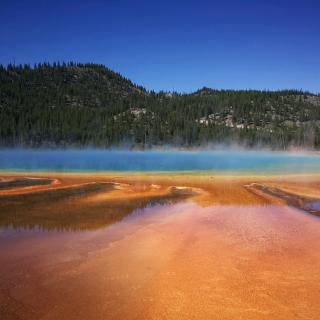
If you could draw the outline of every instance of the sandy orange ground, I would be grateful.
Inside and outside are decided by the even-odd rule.
[[[319,197],[320,177],[316,175],[275,177],[255,176],[222,176],[205,173],[191,174],[111,174],[51,174],[39,173],[33,176],[56,178],[55,185],[21,188],[14,191],[0,191],[0,203],[12,195],[34,193],[49,188],[68,188],[94,182],[118,182],[113,190],[96,192],[72,200],[60,200],[59,204],[40,204],[48,214],[69,204],[68,214],[74,214],[73,210],[87,210],[88,219],[97,210],[102,210],[111,203],[133,202],[139,198],[146,199],[167,194],[172,191],[172,186],[192,189],[197,194],[174,204],[166,204],[147,208],[106,227],[77,231],[53,231],[47,232],[31,231],[11,232],[8,228],[0,232],[0,319],[248,319],[320,319],[320,298],[320,222],[319,218],[286,206],[282,200],[253,193],[244,186],[255,182],[277,187],[293,193]],[[6,177],[17,176],[12,174],[0,174]]]

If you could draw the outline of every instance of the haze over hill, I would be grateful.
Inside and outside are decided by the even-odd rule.
[[[320,95],[295,90],[269,91],[245,90],[219,90],[204,88],[190,94],[182,94],[174,92],[158,92],[148,91],[102,65],[95,64],[61,63],[39,64],[33,67],[26,65],[0,67],[0,147],[101,147],[126,146],[142,148],[159,147],[166,145],[181,147],[190,147],[217,144],[239,144],[247,147],[262,146],[274,149],[286,149],[291,147],[320,148]]]

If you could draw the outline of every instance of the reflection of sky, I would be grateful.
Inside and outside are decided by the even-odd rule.
[[[293,154],[283,153],[246,151],[184,152],[157,152],[105,151],[94,150],[70,151],[40,151],[4,150],[0,152],[0,169],[5,170],[31,170],[39,171],[43,170],[54,171],[190,171],[205,170],[239,172],[253,171],[262,172],[283,171],[295,173],[309,171],[316,171],[320,169],[320,157],[315,155]]]

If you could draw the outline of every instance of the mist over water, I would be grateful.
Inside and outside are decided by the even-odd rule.
[[[301,154],[281,153],[262,151],[229,150],[211,151],[116,151],[94,150],[57,150],[53,151],[37,150],[0,150],[0,170],[7,171],[73,171],[77,172],[86,171],[98,172],[107,171],[139,171],[143,172],[148,171],[154,172],[161,171],[204,171],[231,172],[254,172],[258,173],[269,172],[314,172],[320,169],[320,156],[309,154]]]

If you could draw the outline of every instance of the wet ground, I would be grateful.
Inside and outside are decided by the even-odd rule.
[[[318,246],[320,239],[320,222],[319,218],[287,202],[281,192],[289,193],[292,198],[309,196],[317,200],[318,178],[298,181],[294,176],[286,181],[263,177],[230,177],[170,175],[138,176],[42,176],[39,184],[24,182],[25,177],[19,176],[19,183],[14,182],[17,177],[7,175],[2,178],[14,184],[0,190],[0,319],[298,319],[318,319],[320,315],[320,253]],[[257,192],[247,187],[256,182],[266,188],[275,188],[279,192],[274,194],[258,188]]]

